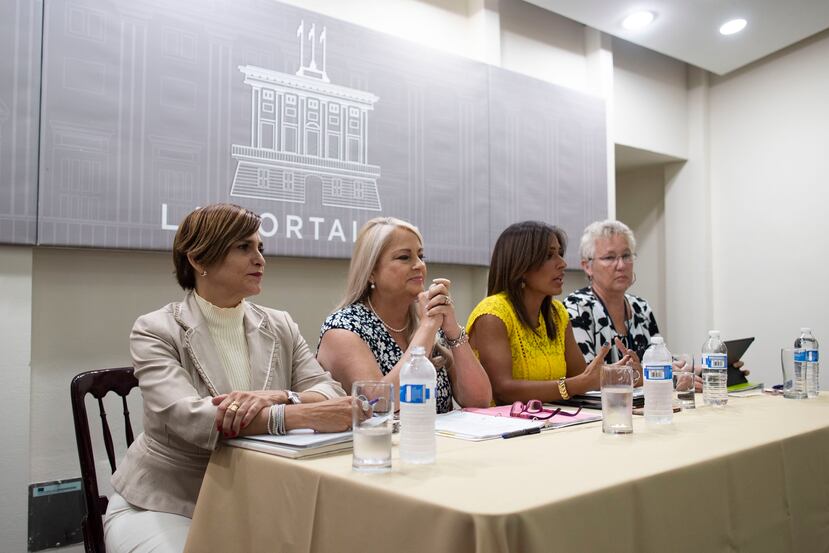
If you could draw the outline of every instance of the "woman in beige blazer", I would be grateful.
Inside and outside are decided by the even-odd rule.
[[[341,386],[318,364],[288,313],[248,303],[245,298],[259,293],[265,265],[257,215],[236,205],[216,204],[191,212],[179,227],[172,247],[177,280],[187,292],[183,299],[137,319],[130,338],[132,358],[144,402],[144,432],[136,438],[111,480],[116,493],[111,497],[104,521],[107,553],[131,551],[179,552],[183,549],[197,497],[211,453],[224,437],[267,433],[280,434],[294,428],[311,428],[321,431],[343,431],[351,424],[351,406]]]

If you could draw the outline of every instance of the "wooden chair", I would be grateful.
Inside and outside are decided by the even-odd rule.
[[[76,375],[73,379],[70,386],[72,409],[87,513],[82,522],[82,529],[86,553],[105,553],[103,530],[103,519],[108,503],[107,496],[99,496],[94,456],[85,401],[86,394],[92,394],[98,401],[105,447],[112,473],[115,471],[115,456],[112,438],[103,402],[104,396],[111,391],[121,396],[124,415],[127,447],[132,444],[134,438],[126,398],[132,389],[138,386],[138,382],[131,367],[87,371]]]

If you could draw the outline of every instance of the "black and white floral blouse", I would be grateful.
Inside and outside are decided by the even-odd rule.
[[[394,367],[403,355],[403,351],[390,335],[383,324],[376,315],[364,303],[355,303],[339,310],[328,316],[321,327],[320,336],[320,342],[325,332],[331,329],[344,329],[355,333],[369,346],[378,364],[383,375],[388,374]],[[436,367],[437,378],[436,403],[436,409],[438,413],[450,412],[453,408],[451,383],[445,367]]]
[[[601,299],[593,292],[592,287],[586,287],[570,294],[563,302],[569,314],[575,338],[588,364],[595,358],[597,350],[604,344],[611,343],[612,347],[606,358],[606,362],[616,362],[622,357],[613,339],[618,335]],[[651,337],[660,333],[652,311],[646,300],[630,294],[624,294],[630,308],[630,317],[625,323],[628,336],[620,338],[627,348],[634,350],[641,359],[650,342]]]

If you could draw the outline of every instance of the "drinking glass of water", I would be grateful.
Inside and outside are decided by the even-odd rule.
[[[601,384],[602,414],[602,429],[604,433],[615,434],[628,434],[633,432],[632,417],[633,386],[639,374],[629,365],[602,365],[600,378]]]
[[[781,351],[781,364],[783,375],[784,384],[783,393],[784,398],[793,399],[807,399],[807,387],[806,368],[803,363],[796,363],[794,359],[796,349],[790,348],[783,348]]]
[[[362,472],[386,472],[391,470],[391,439],[394,415],[394,406],[393,385],[379,381],[355,381],[352,386],[353,469]]]
[[[673,381],[676,399],[682,409],[695,409],[695,384],[694,359],[693,355],[685,353],[674,353],[672,357]]]

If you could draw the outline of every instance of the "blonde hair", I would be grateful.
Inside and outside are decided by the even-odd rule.
[[[400,228],[407,230],[415,234],[422,245],[424,241],[419,230],[413,225],[405,221],[392,217],[379,217],[367,221],[360,230],[357,237],[350,263],[345,294],[336,309],[338,310],[349,305],[365,300],[368,296],[370,291],[370,277],[376,266],[381,254],[388,245],[395,229]]]
[[[366,222],[360,230],[357,237],[351,259],[347,279],[346,290],[335,311],[356,303],[367,301],[371,291],[371,285],[370,278],[378,263],[380,257],[391,241],[393,231],[399,228],[406,230],[414,234],[422,246],[423,238],[418,228],[410,223],[394,217],[377,217]],[[408,308],[406,338],[409,342],[419,323],[416,307],[413,302]],[[452,362],[452,356],[448,349],[436,343],[432,356],[433,364],[437,355],[442,356],[446,361],[445,365],[448,369]]]

